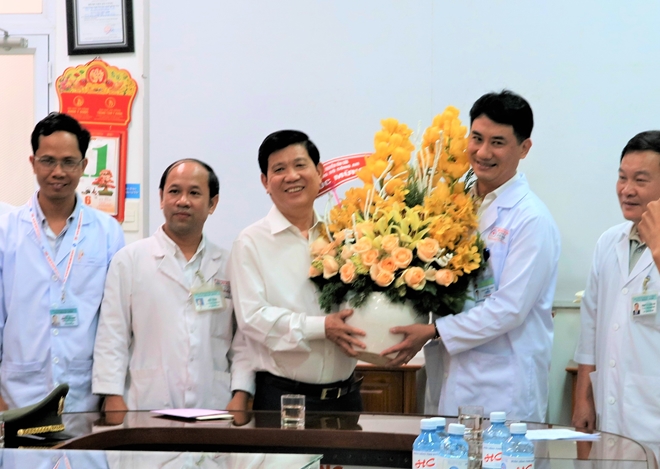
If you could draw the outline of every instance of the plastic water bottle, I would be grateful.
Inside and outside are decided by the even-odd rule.
[[[511,435],[503,444],[502,459],[503,461],[501,469],[534,469],[534,446],[532,442],[526,438],[527,425],[524,423],[511,423],[510,428]]]
[[[429,420],[431,420],[435,423],[436,427],[436,432],[440,440],[444,439],[447,435],[445,431],[446,425],[446,419],[443,417],[433,417]]]
[[[465,430],[465,426],[461,424],[455,424],[453,423],[448,425],[448,436],[441,441],[440,446],[439,458],[441,463],[438,467],[449,469],[468,469],[468,460],[469,446],[467,442],[464,438]]]
[[[420,423],[421,434],[416,439],[413,444],[413,454],[412,469],[427,468],[434,468],[438,467],[438,459],[440,444],[440,440],[436,433],[436,423],[430,419],[422,419]]]
[[[482,465],[482,469],[500,469],[502,464],[502,445],[510,436],[509,429],[505,426],[506,418],[506,412],[490,412],[490,420],[491,424],[483,433],[483,442]]]

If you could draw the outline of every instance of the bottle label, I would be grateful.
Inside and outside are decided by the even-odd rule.
[[[439,457],[439,469],[468,469],[468,459],[445,458]]]
[[[501,469],[534,469],[534,457],[532,456],[515,457],[511,456],[505,456],[501,459],[503,460],[502,464]]]
[[[412,469],[417,469],[428,468],[439,469],[440,467],[438,463],[438,455],[436,452],[428,451],[413,451]]]
[[[500,469],[502,465],[502,444],[498,443],[484,442],[483,445],[482,468],[487,469]]]

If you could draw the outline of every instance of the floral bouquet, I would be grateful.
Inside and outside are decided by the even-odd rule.
[[[460,312],[467,298],[469,281],[480,269],[483,257],[483,244],[476,229],[478,225],[475,206],[468,192],[473,180],[467,156],[467,131],[458,118],[459,111],[451,106],[433,119],[432,124],[424,133],[414,161],[410,162],[415,148],[410,139],[412,132],[406,125],[392,118],[381,121],[382,129],[375,134],[375,152],[366,158],[366,165],[356,173],[365,186],[349,189],[342,201],[325,215],[324,233],[312,243],[310,276],[320,290],[320,306],[327,312],[347,299],[352,307],[360,307],[372,292],[382,292],[394,303],[410,302],[416,313],[422,316],[430,312],[442,316]]]

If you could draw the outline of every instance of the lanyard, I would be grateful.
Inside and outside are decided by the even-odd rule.
[[[62,301],[64,304],[65,296],[65,286],[70,273],[77,248],[78,240],[80,235],[83,218],[82,208],[79,213],[79,219],[73,240],[70,254],[63,278],[60,274],[55,263],[49,253],[43,241],[40,228],[38,224],[31,204],[29,204],[31,219],[35,233],[41,245],[42,251],[50,267],[58,280],[62,281]]]
[[[65,465],[67,469],[71,469],[71,466],[67,456],[65,455],[63,455],[63,456],[59,458],[56,464],[53,468],[54,469],[58,469],[62,460],[64,460]]]

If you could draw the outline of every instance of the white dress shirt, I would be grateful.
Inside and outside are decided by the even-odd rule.
[[[278,376],[307,383],[322,384],[344,380],[351,376],[357,362],[343,353],[339,347],[325,338],[325,315],[319,307],[316,287],[308,276],[311,260],[309,247],[318,235],[317,225],[310,229],[308,239],[274,207],[265,218],[243,230],[233,245],[229,266],[229,270],[238,325],[244,334],[249,349],[253,351],[256,371],[266,371]]]

